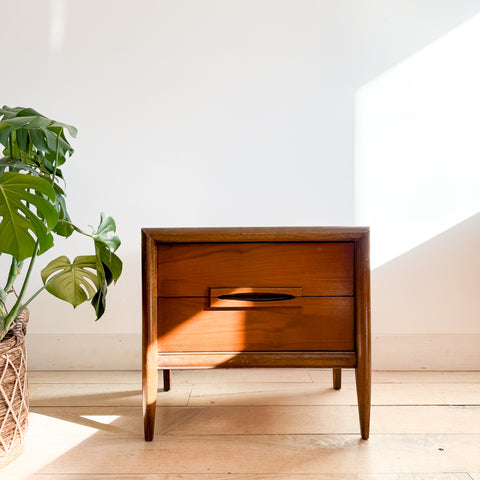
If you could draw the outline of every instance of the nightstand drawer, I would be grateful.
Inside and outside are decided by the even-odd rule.
[[[159,244],[157,249],[158,269],[158,297],[209,297],[209,287],[235,286],[256,287],[302,287],[304,296],[354,296],[354,242],[322,242],[284,243],[211,243]]]
[[[354,341],[354,297],[304,297],[302,307],[282,307],[215,310],[209,308],[209,298],[158,298],[158,346],[160,352],[173,352],[216,351],[220,352],[253,351],[353,351],[355,346]]]

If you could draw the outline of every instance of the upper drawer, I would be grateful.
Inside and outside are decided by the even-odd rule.
[[[209,296],[209,288],[216,287],[303,287],[303,296],[354,296],[354,242],[284,243],[212,243],[158,244],[158,296],[163,297]]]

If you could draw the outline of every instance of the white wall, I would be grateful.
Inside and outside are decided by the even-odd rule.
[[[480,176],[480,88],[480,65],[477,60],[480,43],[480,14],[477,14],[362,86],[356,93],[356,198],[357,220],[372,227],[372,314],[376,323],[375,334],[382,337],[376,352],[384,350],[385,356],[382,360],[386,367],[397,364],[399,356],[405,365],[426,368],[443,368],[454,365],[460,368],[480,368],[480,253],[478,247],[480,227],[480,192],[478,180]],[[388,352],[395,345],[397,354],[392,357]]]
[[[81,225],[96,223],[100,209],[115,217],[123,244],[119,253],[126,263],[122,279],[109,294],[108,310],[101,322],[95,323],[89,306],[73,309],[45,295],[33,305],[29,339],[31,368],[138,368],[140,364],[140,227],[150,226],[355,225],[355,98],[360,88],[480,12],[479,0],[327,0],[178,0],[172,1],[32,0],[0,3],[2,52],[1,101],[5,104],[31,106],[46,114],[79,127],[76,151],[67,174],[71,216]],[[400,335],[396,322],[376,313],[373,327],[381,353],[383,338]],[[89,245],[81,238],[61,251],[71,255],[87,253]],[[435,333],[428,318],[423,319],[425,334]],[[39,269],[54,255],[49,253],[38,264]],[[386,365],[379,352],[376,367]],[[408,363],[401,357],[396,368]]]

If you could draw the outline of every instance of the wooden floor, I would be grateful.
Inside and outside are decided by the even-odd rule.
[[[353,371],[344,369],[344,382],[341,391],[333,390],[330,370],[282,369],[174,371],[172,391],[166,393],[159,390],[156,435],[152,443],[144,443],[139,372],[30,372],[31,420],[24,455],[0,472],[0,479],[65,480],[113,479],[118,480],[275,480],[480,480],[480,372],[374,372],[373,379],[371,438],[367,441],[360,440]]]

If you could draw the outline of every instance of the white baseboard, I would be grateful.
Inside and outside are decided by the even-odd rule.
[[[53,335],[43,334],[27,334],[28,365],[33,370],[137,370],[141,368],[141,334],[106,334],[98,335],[80,334]],[[372,338],[373,369],[378,370],[480,370],[480,335],[385,335]]]
[[[28,367],[33,370],[141,370],[141,334],[102,334],[98,335],[84,334],[65,334],[59,335],[37,334],[27,334],[27,357]]]
[[[387,335],[372,337],[372,367],[376,370],[480,370],[480,335]]]

